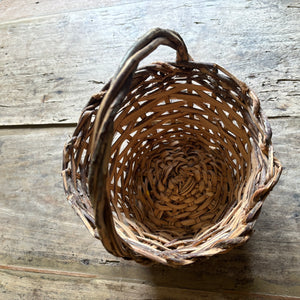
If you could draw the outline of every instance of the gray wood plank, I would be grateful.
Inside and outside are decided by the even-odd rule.
[[[0,271],[0,295],[6,299],[103,299],[126,300],[154,299],[159,300],[163,299],[186,300],[206,299],[219,300],[224,299],[233,300],[244,299],[248,300],[275,299],[283,299],[279,297],[243,292],[232,293],[227,291],[222,292],[214,291],[204,291],[188,289],[162,287],[158,285],[149,285],[144,283],[132,282],[125,282],[118,280],[104,280],[96,278],[83,278],[77,277],[76,279],[70,275],[68,276],[62,276],[43,274],[42,277],[34,273],[22,272]],[[300,299],[290,297],[286,299]]]
[[[56,1],[54,6],[52,0],[35,1],[13,0],[2,0],[0,3],[0,23],[19,22],[25,19],[35,18],[43,16],[47,16],[53,14],[65,13],[96,8],[114,6],[121,6],[128,3],[133,3],[137,0],[100,0],[102,1],[95,0],[75,1],[77,0],[60,1]]]
[[[299,141],[300,118],[272,119],[274,147],[285,168],[281,180],[267,199],[256,227],[256,231],[248,243],[242,247],[204,262],[178,269],[172,269],[162,266],[145,267],[133,262],[114,257],[105,251],[100,242],[92,238],[66,201],[62,186],[60,174],[62,148],[73,128],[44,128],[0,129],[0,187],[0,228],[5,228],[0,233],[0,266],[6,266],[53,270],[59,272],[77,272],[95,279],[68,278],[68,285],[58,279],[57,284],[71,289],[78,283],[86,282],[86,287],[94,290],[103,286],[103,281],[118,281],[124,283],[117,285],[127,293],[126,283],[136,283],[142,291],[143,284],[158,287],[188,289],[224,293],[242,293],[265,295],[300,296],[300,251],[299,220],[300,210],[299,201],[300,197],[298,169],[296,162],[300,160]],[[6,282],[5,289],[11,293],[16,288],[21,289],[26,296],[30,290],[25,290],[26,286],[33,287],[38,279],[32,279],[31,271],[17,275],[12,269],[9,276],[5,270],[0,282]],[[49,274],[43,275],[45,290],[54,288],[50,283]],[[24,287],[14,279],[19,276],[24,279]],[[155,289],[150,289],[149,295],[155,297]]]
[[[149,29],[158,26],[178,31],[186,42],[190,53],[196,61],[214,62],[220,64],[250,86],[262,100],[262,106],[268,116],[299,116],[299,30],[299,9],[292,5],[293,1],[279,1],[275,3],[258,1],[202,1],[190,0],[180,4],[177,0],[165,1],[147,1],[66,13],[62,10],[59,14],[26,19],[15,22],[0,23],[0,126],[30,124],[76,123],[81,110],[91,95],[97,92],[103,86],[94,82],[107,82],[116,69],[120,61],[134,41]],[[158,60],[173,61],[175,56],[172,50],[163,47],[145,60],[143,64]]]

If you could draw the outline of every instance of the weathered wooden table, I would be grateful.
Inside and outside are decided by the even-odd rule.
[[[2,0],[0,4],[0,245],[0,299],[257,299],[300,299],[300,182],[299,178],[300,146],[300,106],[299,73],[300,1],[286,0],[267,1],[261,0],[204,1],[180,0],[158,1],[117,0],[113,1],[52,1],[48,0],[30,1]],[[268,197],[256,226],[256,231],[247,244],[228,253],[181,269],[173,269],[162,266],[147,267],[111,256],[89,233],[66,201],[60,176],[63,145],[72,133],[82,109],[92,94],[96,93],[115,71],[123,56],[135,40],[149,29],[157,26],[178,31],[186,42],[190,53],[196,61],[216,62],[246,82],[258,95],[273,128],[273,141],[276,154],[285,167],[279,183]],[[174,51],[162,46],[145,63],[158,60],[174,61]]]

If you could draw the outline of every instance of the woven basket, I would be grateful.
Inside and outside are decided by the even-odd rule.
[[[247,241],[267,195],[278,181],[281,171],[281,164],[273,155],[270,126],[260,107],[260,101],[247,86],[217,64],[197,63],[190,58],[183,40],[175,31],[154,29],[138,40],[128,53],[116,74],[103,88],[100,93],[92,97],[84,109],[71,140],[64,146],[63,167],[63,181],[68,200],[91,233],[101,240],[106,249],[114,255],[144,263],[155,262],[173,266],[189,264],[198,259],[225,252]],[[156,63],[137,69],[138,63],[160,45],[168,45],[177,51],[176,63]]]

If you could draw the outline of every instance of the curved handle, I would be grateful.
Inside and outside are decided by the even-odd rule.
[[[95,209],[96,218],[95,219],[98,230],[102,238],[102,242],[106,249],[117,256],[128,256],[127,251],[124,246],[123,242],[116,233],[110,205],[106,190],[107,171],[110,158],[110,153],[111,143],[113,136],[113,120],[129,90],[134,73],[140,61],[154,51],[159,45],[166,45],[176,50],[177,54],[176,61],[178,63],[189,61],[189,57],[186,46],[179,34],[173,31],[157,28],[150,31],[140,38],[127,53],[115,75],[109,83],[104,88],[108,88],[99,108],[94,125],[91,147],[92,159],[90,163],[89,186],[90,194],[93,205]]]
[[[95,122],[95,127],[93,139],[94,143],[98,140],[100,133],[100,120],[104,119],[104,115],[107,115],[110,104],[116,109],[127,94],[129,90],[132,77],[140,61],[150,54],[160,45],[166,45],[176,50],[177,54],[176,59],[177,63],[189,61],[189,56],[186,45],[178,33],[174,31],[158,28],[151,30],[139,39],[128,52],[123,59],[119,68],[111,80],[109,88],[100,106]]]
[[[176,62],[188,61],[189,58],[186,46],[183,40],[179,34],[175,31],[158,28],[151,30],[139,39],[132,47],[124,58],[121,64],[121,68],[119,70],[124,66],[129,59],[136,55],[136,60],[138,64],[142,59],[148,55],[153,51],[160,45],[166,45],[171,47],[177,51],[177,55]],[[142,50],[144,51],[144,56],[141,51]]]

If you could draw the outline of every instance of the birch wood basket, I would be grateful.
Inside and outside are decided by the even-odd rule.
[[[192,60],[182,39],[176,32],[157,28],[150,31],[135,43],[126,56],[113,78],[105,85],[100,93],[92,97],[84,109],[71,139],[64,147],[63,164],[63,181],[68,200],[91,233],[102,241],[105,248],[114,255],[146,264],[153,262],[174,266],[190,264],[199,259],[226,252],[248,240],[265,198],[277,182],[281,172],[280,162],[273,156],[270,126],[260,107],[260,101],[246,85],[217,64],[197,63]],[[176,62],[160,62],[137,69],[139,62],[160,45],[166,45],[176,49]]]

